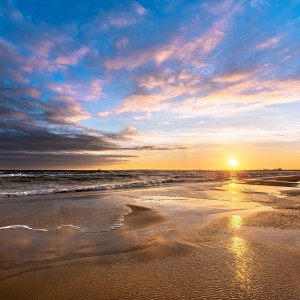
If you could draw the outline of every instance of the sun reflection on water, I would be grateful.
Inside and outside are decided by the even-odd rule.
[[[229,193],[233,194],[237,194],[238,193],[237,189],[237,185],[236,181],[231,181],[229,184],[229,190],[228,188]]]

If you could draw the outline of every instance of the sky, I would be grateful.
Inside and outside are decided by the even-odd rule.
[[[224,169],[228,168],[228,158],[237,158],[239,169],[254,169],[271,168],[300,169],[300,1],[254,0],[143,0],[139,1],[89,0],[0,0],[0,169]]]

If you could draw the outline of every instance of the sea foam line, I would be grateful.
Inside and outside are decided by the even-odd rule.
[[[51,230],[43,228],[33,228],[26,225],[10,225],[1,227],[0,226],[0,230],[13,229],[20,229],[20,228],[29,230],[38,231],[42,231],[47,232],[51,231]],[[77,231],[81,231],[81,228],[78,226],[73,225],[69,224],[64,224],[55,228],[54,230],[59,230],[66,227],[70,227],[76,229]]]
[[[59,226],[52,230],[47,229],[43,228],[33,228],[29,226],[25,225],[21,225],[17,224],[15,225],[11,225],[0,227],[0,230],[19,229],[24,229],[28,230],[37,231],[49,232],[55,230],[60,230],[64,228],[68,228],[69,227],[74,229],[79,232],[107,232],[121,228],[124,224],[124,216],[120,217],[122,218],[117,219],[115,223],[111,226],[109,230],[97,231],[84,231],[81,227],[70,224],[64,224]]]
[[[26,225],[10,225],[8,226],[0,227],[0,230],[11,229],[17,229],[21,228],[35,231],[49,231],[49,230],[41,228],[33,228]]]

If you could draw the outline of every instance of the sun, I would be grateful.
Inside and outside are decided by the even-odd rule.
[[[237,159],[233,158],[230,158],[228,162],[229,162],[230,167],[233,168],[237,166],[238,164],[238,163]]]

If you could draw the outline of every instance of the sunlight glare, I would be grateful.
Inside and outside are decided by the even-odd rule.
[[[238,162],[235,158],[230,158],[229,161],[230,168],[231,167],[233,168],[237,166]]]

